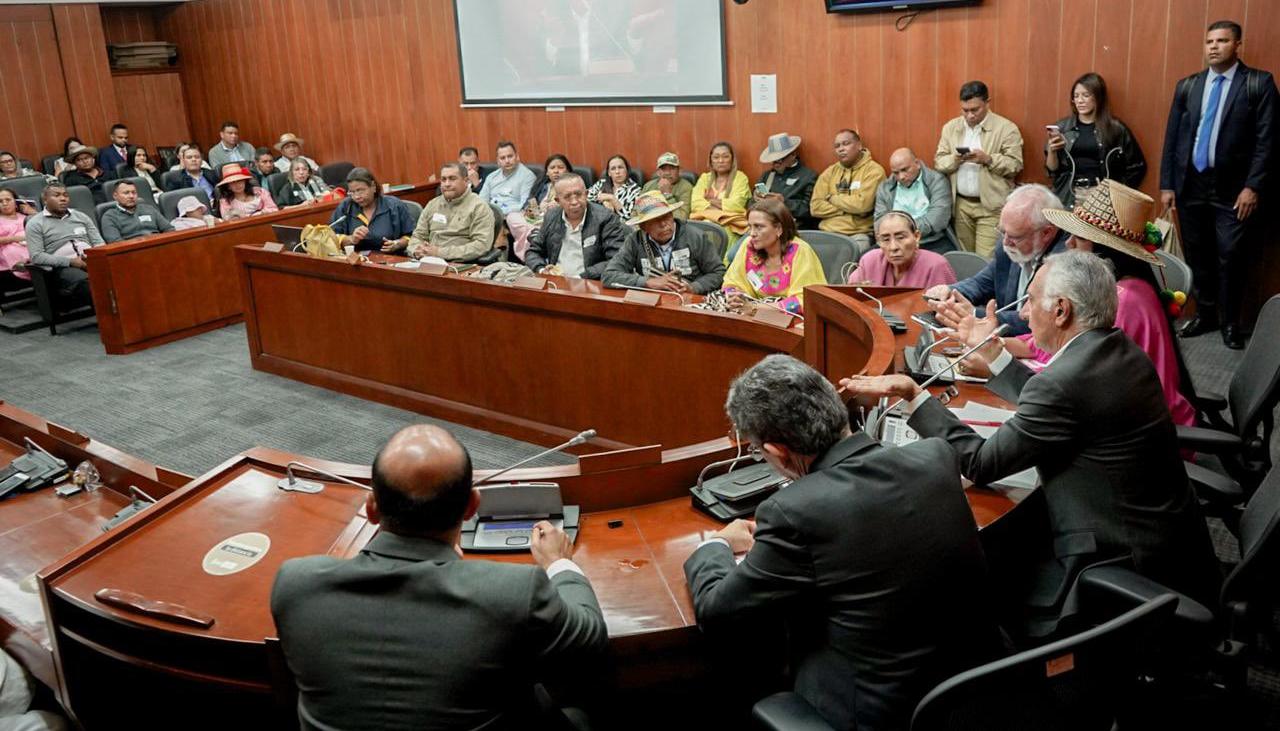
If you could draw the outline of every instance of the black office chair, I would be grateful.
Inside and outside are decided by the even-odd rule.
[[[194,196],[212,213],[210,200],[203,190],[195,188],[183,188],[165,192],[160,195],[158,202],[159,208],[166,218],[171,220],[177,217],[177,203],[185,196]]]
[[[596,177],[594,170],[589,166],[583,166],[575,165],[573,167],[573,171],[583,178],[585,184],[588,188],[595,183]]]
[[[478,163],[477,170],[479,176],[482,184],[486,177],[500,167],[497,163],[493,161],[483,162]]]
[[[102,185],[104,193],[108,199],[112,200],[115,188],[119,183],[127,181],[134,183],[138,190],[138,201],[149,202],[154,200],[153,193],[150,184],[145,178],[137,177],[129,177],[110,180],[103,183]]]
[[[61,154],[45,155],[41,160],[41,165],[40,170],[47,175],[54,175],[56,162],[64,156]]]
[[[92,193],[88,187],[84,186],[68,186],[67,190],[70,201],[69,207],[82,212],[90,216],[94,216],[98,205]]]
[[[160,184],[165,191],[173,189],[174,186],[182,184],[182,175],[184,174],[182,170],[165,171],[161,176]]]
[[[331,187],[344,185],[348,174],[356,167],[353,163],[346,161],[340,161],[322,165],[319,170],[320,177]]]
[[[160,164],[156,166],[164,171],[179,163],[176,152],[176,147],[168,146],[161,146],[156,148],[157,157]]]
[[[31,280],[38,311],[49,330],[51,336],[57,336],[57,325],[68,322],[94,316],[92,303],[74,303],[66,302],[59,292],[60,286],[56,272],[49,268],[28,265],[27,269],[31,275]]]
[[[273,199],[280,194],[281,190],[288,184],[289,178],[288,173],[282,172],[276,172],[267,176],[265,180],[265,186]]]
[[[951,267],[958,281],[971,277],[982,271],[988,264],[987,260],[975,253],[961,250],[945,252],[944,256]]]
[[[642,169],[637,167],[632,167],[630,173],[630,178],[639,186],[643,187],[646,181]],[[605,171],[606,175],[607,171]]]
[[[0,189],[6,189],[12,191],[17,198],[23,198],[35,201],[37,209],[42,207],[42,197],[43,191],[47,184],[45,176],[40,175],[29,175],[0,181]]]
[[[1067,638],[959,673],[935,687],[917,705],[911,723],[911,731],[962,731],[969,729],[992,731],[1035,729],[1039,730],[1110,731],[1132,701],[1149,640],[1172,618],[1177,598],[1165,593],[1103,624]],[[751,713],[757,727],[774,731],[831,731],[831,726],[801,697],[792,692],[776,693],[756,703]]]
[[[1280,332],[1280,295],[1275,295],[1265,303],[1255,325],[1257,336],[1252,338],[1229,384],[1226,397],[1207,393],[1193,394],[1191,399],[1198,413],[1199,426],[1177,426],[1178,441],[1183,447],[1217,456],[1230,477],[1241,488],[1235,492],[1221,475],[1216,477],[1204,468],[1189,470],[1202,499],[1217,503],[1237,497],[1236,502],[1247,498],[1271,466],[1269,447],[1274,429],[1273,411],[1280,400],[1280,339],[1272,335]],[[1224,410],[1230,413],[1230,422],[1223,417]]]
[[[526,168],[533,172],[536,181],[541,182],[545,176],[545,169],[543,165],[534,163],[524,163]]]
[[[37,170],[34,164],[31,160],[23,158],[19,158],[18,161],[20,169],[24,169]]]
[[[848,273],[846,269],[856,261],[857,247],[850,237],[835,233],[817,230],[798,231],[798,236],[812,247],[820,260],[828,284],[843,284]]]
[[[720,226],[707,221],[686,221],[685,223],[709,239],[715,245],[719,258],[724,259],[729,245],[729,237],[726,231]]]
[[[696,184],[697,180],[696,174],[690,171],[682,170],[680,176],[692,184]]]
[[[502,259],[504,252],[509,262],[523,263],[516,255],[512,246],[512,242],[508,239],[508,246],[504,248],[493,248],[473,262],[484,266]],[[505,217],[501,210],[495,205],[490,202],[489,206],[494,218],[494,237],[495,243],[505,223]]]
[[[423,210],[423,206],[415,201],[402,199],[401,201],[409,211],[411,220],[415,228]]]
[[[114,201],[97,204],[94,211],[94,220],[101,232],[102,227],[102,218],[105,212],[116,205]]]

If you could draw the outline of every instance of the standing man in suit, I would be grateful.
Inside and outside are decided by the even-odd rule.
[[[901,448],[886,448],[864,433],[850,434],[847,411],[830,382],[814,369],[788,355],[768,356],[732,382],[726,404],[727,415],[752,451],[793,482],[759,504],[754,521],[737,520],[699,545],[684,565],[698,623],[710,633],[729,623],[734,627],[783,614],[789,633],[795,691],[835,728],[883,729],[908,727],[914,706],[935,684],[951,674],[985,661],[999,648],[994,620],[986,609],[986,566],[974,519],[960,483],[956,455],[941,439],[922,440]],[[784,639],[757,631],[748,640],[765,653]],[[735,553],[747,555],[735,566]]]
[[[1276,132],[1273,122],[1278,95],[1272,73],[1246,66],[1238,57],[1243,35],[1240,24],[1224,20],[1209,25],[1205,41],[1207,69],[1181,80],[1176,87],[1167,124],[1160,175],[1161,199],[1165,208],[1178,208],[1187,255],[1195,276],[1197,315],[1181,332],[1189,337],[1220,328],[1225,345],[1234,349],[1244,348],[1243,336],[1239,333],[1244,270],[1250,223],[1261,198],[1268,195]]]
[[[1079,611],[1075,578],[1087,567],[1107,563],[1128,563],[1135,571],[1211,606],[1221,580],[1207,528],[1187,478],[1161,383],[1149,356],[1113,323],[1118,303],[1115,279],[1106,261],[1085,251],[1071,251],[1050,257],[1033,279],[1021,316],[1027,318],[1037,345],[1054,356],[1039,375],[1012,359],[997,337],[977,353],[994,374],[988,387],[1003,398],[1018,403],[1016,413],[985,440],[907,376],[854,377],[840,382],[858,395],[900,397],[908,401],[909,426],[923,437],[940,436],[949,442],[960,458],[961,473],[977,484],[986,484],[1031,467],[1037,467],[1047,507],[1051,541],[1027,550],[1039,558],[1032,571],[1015,584],[1022,605],[1022,634],[1042,638],[1059,630],[1059,624]]]
[[[476,513],[480,494],[472,485],[472,468],[468,451],[439,426],[415,425],[399,431],[379,453],[372,467],[372,492],[366,504],[367,518],[381,529],[358,556],[347,560],[322,555],[289,560],[280,567],[271,596],[271,607],[286,660],[299,686],[299,716],[303,729],[415,729],[544,728],[552,725],[535,704],[535,683],[566,670],[591,671],[606,649],[608,631],[590,583],[571,559],[573,544],[562,530],[545,521],[533,528],[531,550],[537,566],[462,559],[458,544],[462,522]]]
[[[129,134],[127,127],[121,123],[115,123],[111,128],[109,133],[110,141],[108,145],[100,149],[98,156],[98,165],[106,173],[114,178],[118,166],[124,164],[132,165],[132,154],[137,147],[128,144]]]

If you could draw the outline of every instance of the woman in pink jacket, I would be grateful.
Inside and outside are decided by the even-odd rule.
[[[866,253],[848,278],[848,283],[917,288],[925,289],[940,284],[954,284],[957,278],[943,255],[920,248],[921,234],[913,217],[903,211],[885,212],[875,223],[875,236],[879,248]]]

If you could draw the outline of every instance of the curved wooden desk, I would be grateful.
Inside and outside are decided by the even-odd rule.
[[[301,226],[328,222],[339,202],[289,207],[276,212],[225,223],[209,228],[172,232],[90,248],[86,257],[101,339],[108,354],[126,354],[235,323],[243,316],[235,260],[230,250],[237,245],[274,240],[271,225]],[[393,195],[422,204],[434,196],[437,183],[425,183]]]
[[[81,722],[90,729],[110,722],[124,688],[145,687],[152,691],[148,702],[129,709],[137,725],[161,725],[199,706],[201,719],[212,727],[271,715],[273,687],[289,682],[273,674],[272,655],[264,639],[275,636],[267,599],[278,566],[291,557],[318,553],[344,557],[355,554],[375,532],[361,513],[365,490],[320,478],[326,488],[318,496],[278,490],[276,483],[295,454],[257,448],[226,462],[108,535],[101,536],[40,573],[39,580],[57,650],[62,694]],[[608,624],[621,687],[693,682],[708,671],[681,565],[700,540],[720,525],[691,507],[687,491],[704,465],[733,453],[728,439],[720,438],[668,450],[652,447],[581,456],[577,464],[517,471],[510,478],[560,482],[567,503],[578,503],[584,511],[575,559],[593,583]],[[807,338],[820,331],[826,342],[814,352],[825,353],[819,365],[830,378],[860,371],[875,373],[891,369],[897,346],[885,346],[886,327],[874,312],[843,287],[811,288]],[[271,549],[252,567],[230,576],[212,576],[199,568],[205,553],[234,535],[258,531],[270,537]],[[215,621],[209,628],[198,628],[108,605],[95,597],[106,587],[181,606]],[[973,487],[966,490],[978,524],[985,529],[1010,512],[1023,496],[1018,491],[1000,492]],[[305,462],[363,483],[369,480],[368,467],[301,459]],[[915,292],[887,297],[901,315],[922,302]],[[961,386],[962,395],[998,405],[999,400],[979,387]],[[470,283],[441,278],[430,287],[464,287]],[[369,268],[355,276],[379,276],[382,272]],[[331,262],[310,262],[322,273]],[[846,313],[827,318],[827,307]],[[527,555],[499,560],[530,561]],[[865,352],[854,341],[871,344]]]

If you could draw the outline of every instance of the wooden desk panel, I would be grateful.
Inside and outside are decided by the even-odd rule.
[[[723,435],[729,430],[722,404],[731,378],[770,352],[800,352],[802,334],[737,316],[681,308],[673,297],[658,307],[623,302],[621,292],[602,290],[599,283],[560,279],[557,290],[536,291],[454,275],[441,276],[377,265],[352,266],[341,260],[327,260],[245,246],[235,249],[241,265],[250,352],[255,368],[521,439],[552,445],[586,428],[597,428],[599,447],[691,444]]]
[[[179,231],[96,247],[87,252],[90,279],[102,342],[108,353],[119,354],[133,352],[231,324],[243,316],[233,248],[238,245],[274,241],[271,225],[301,226],[328,222],[338,202],[314,205],[289,207],[274,213],[218,224],[215,228]],[[420,185],[397,196],[423,204],[435,195],[436,183]]]

